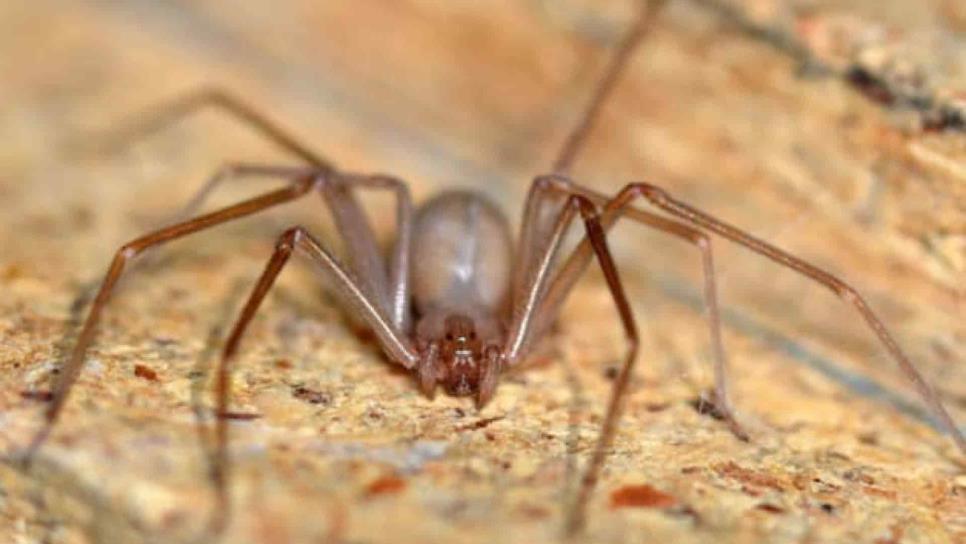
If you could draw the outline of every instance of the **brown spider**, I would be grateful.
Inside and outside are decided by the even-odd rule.
[[[737,437],[748,440],[734,416],[729,397],[710,239],[706,231],[716,233],[824,285],[857,310],[964,453],[966,441],[936,395],[856,290],[836,277],[675,198],[656,185],[632,182],[611,198],[576,183],[566,175],[628,59],[664,2],[650,1],[615,54],[584,113],[560,150],[551,172],[533,181],[524,208],[520,238],[514,246],[506,216],[478,192],[445,191],[414,211],[406,184],[391,176],[342,172],[240,101],[218,91],[197,93],[165,106],[134,132],[147,132],[207,106],[218,107],[250,124],[271,140],[307,163],[306,168],[235,164],[215,174],[187,207],[193,213],[216,185],[231,178],[254,176],[284,178],[291,182],[285,188],[209,213],[176,223],[126,243],[116,253],[68,361],[57,379],[44,425],[32,442],[28,458],[40,447],[56,423],[83,364],[101,314],[119,278],[135,257],[153,247],[317,192],[324,199],[349,249],[346,263],[341,263],[310,233],[299,225],[284,232],[228,338],[217,371],[217,437],[216,488],[227,513],[227,417],[230,393],[230,366],[246,328],[282,269],[296,250],[304,254],[333,281],[342,300],[370,327],[389,359],[411,372],[421,390],[430,397],[438,385],[452,396],[473,396],[480,407],[493,397],[502,374],[518,366],[556,319],[560,306],[593,258],[599,263],[628,338],[628,349],[614,386],[596,444],[567,519],[567,533],[572,534],[583,525],[584,513],[612,439],[638,350],[638,335],[634,317],[606,242],[606,232],[623,216],[694,244],[703,256],[704,293],[714,357],[715,405]],[[356,190],[391,190],[397,205],[397,237],[387,261],[355,196]],[[558,265],[558,252],[565,234],[579,214],[587,234],[569,256]],[[674,219],[631,206],[642,199]]]

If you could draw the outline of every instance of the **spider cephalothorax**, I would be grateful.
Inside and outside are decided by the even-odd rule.
[[[425,343],[420,361],[416,369],[421,388],[427,395],[431,395],[437,385],[441,385],[448,395],[455,396],[468,396],[477,395],[478,404],[482,405],[491,397],[495,389],[500,368],[500,345],[485,342],[477,332],[476,324],[471,317],[454,313],[446,316],[436,338]]]

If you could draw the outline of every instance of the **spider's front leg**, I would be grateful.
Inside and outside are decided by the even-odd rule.
[[[606,230],[614,226],[619,219],[628,218],[643,225],[679,238],[693,245],[700,251],[704,283],[704,296],[711,342],[715,388],[713,401],[716,411],[724,418],[733,434],[741,440],[748,440],[748,435],[737,421],[730,397],[727,359],[723,345],[711,241],[707,234],[685,224],[635,208],[631,205],[641,195],[633,184],[627,186],[612,199],[573,182],[563,174],[540,176],[534,181],[527,199],[525,217],[521,238],[521,250],[517,260],[526,269],[525,274],[533,275],[535,249],[543,239],[549,239],[550,215],[545,210],[551,205],[554,198],[564,198],[574,194],[581,195],[603,208],[600,220],[602,227]],[[557,318],[561,306],[590,263],[593,253],[589,238],[585,238],[562,265],[543,295],[533,318],[535,330],[539,333]]]
[[[381,301],[367,291],[367,287],[359,282],[304,227],[295,227],[288,230],[279,237],[274,251],[229,335],[218,366],[216,378],[216,403],[218,416],[216,424],[216,460],[214,466],[214,478],[220,506],[217,516],[214,520],[216,529],[222,528],[229,512],[230,503],[228,495],[228,421],[222,415],[228,413],[231,365],[245,331],[277,277],[289,260],[293,252],[297,250],[306,256],[333,281],[344,302],[350,305],[372,330],[390,359],[408,369],[414,368],[419,360],[419,354],[410,340],[387,313]]]
[[[383,175],[338,174],[325,179],[318,188],[335,220],[346,248],[347,262],[344,266],[303,227],[293,227],[280,236],[271,257],[227,339],[217,371],[216,382],[216,458],[212,469],[220,506],[213,520],[215,529],[220,529],[227,518],[230,503],[228,499],[228,423],[224,415],[229,411],[231,365],[245,331],[272,286],[294,251],[299,250],[335,282],[336,293],[374,332],[390,359],[411,370],[419,360],[417,350],[408,337],[410,318],[409,268],[412,236],[412,203],[407,186],[398,179]],[[388,263],[384,259],[366,215],[356,202],[354,196],[354,189],[391,190],[396,198],[396,241]]]
[[[135,258],[149,249],[209,228],[237,219],[251,215],[275,206],[295,200],[311,192],[323,179],[315,176],[304,176],[291,181],[289,186],[198,217],[163,228],[135,239],[123,245],[117,252],[99,289],[70,356],[58,375],[52,390],[52,399],[45,412],[45,424],[33,438],[26,451],[25,462],[29,463],[50,434],[62,411],[71,389],[84,365],[86,353],[95,336],[97,325],[117,283]]]
[[[622,367],[616,379],[597,441],[571,510],[567,514],[565,531],[569,537],[581,530],[585,522],[586,507],[599,476],[607,450],[611,444],[622,409],[623,401],[637,357],[639,342],[639,335],[630,304],[626,296],[606,240],[605,230],[595,205],[585,196],[572,192],[558,210],[551,226],[535,224],[549,216],[536,214],[541,210],[532,200],[528,200],[526,215],[523,224],[525,246],[521,246],[520,252],[527,256],[517,274],[524,277],[513,282],[519,286],[514,295],[512,319],[502,357],[508,366],[517,365],[522,359],[528,346],[540,332],[537,317],[547,291],[548,282],[554,273],[553,263],[564,236],[577,211],[583,220],[587,238],[602,270],[619,315],[628,343]],[[546,178],[537,178],[534,187],[546,183]],[[536,233],[550,233],[545,240],[540,240]]]

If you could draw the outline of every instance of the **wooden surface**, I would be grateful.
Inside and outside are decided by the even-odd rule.
[[[148,105],[203,85],[220,85],[253,102],[344,168],[393,173],[410,181],[417,201],[441,187],[468,186],[487,192],[516,217],[529,180],[547,165],[630,16],[630,2],[293,1],[289,2],[76,2],[37,0],[0,3],[0,447],[0,539],[4,542],[201,542],[213,501],[207,475],[208,371],[223,335],[282,229],[298,222],[326,232],[317,201],[299,204],[177,243],[131,275],[114,301],[62,423],[30,471],[12,462],[39,423],[41,404],[23,393],[45,390],[85,311],[83,295],[99,280],[116,248],[176,210],[215,168],[227,161],[291,162],[241,126],[214,114],[200,116],[108,157],[77,153],[93,135]],[[643,177],[853,281],[941,393],[956,420],[966,423],[966,11],[958,0],[875,1],[674,0],[608,107],[575,174],[606,192]],[[707,333],[701,311],[697,255],[692,249],[625,224],[613,238],[642,329],[643,348],[627,411],[591,507],[588,542],[962,542],[966,537],[966,475],[953,442],[930,426],[921,404],[854,312],[821,288],[723,242],[716,244],[736,405],[754,441],[740,444],[722,424],[691,407],[711,379]],[[390,369],[370,339],[356,333],[303,266],[286,272],[243,343],[234,409],[260,417],[232,424],[236,509],[224,542],[546,542],[559,538],[563,511],[597,431],[608,389],[607,372],[621,354],[623,340],[602,280],[590,273],[529,371],[507,379],[481,414],[467,401],[423,398],[409,377]],[[253,181],[220,192],[214,206],[263,190]],[[375,200],[375,216],[388,219],[388,202]]]

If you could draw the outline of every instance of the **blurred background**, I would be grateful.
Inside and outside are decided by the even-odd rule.
[[[102,135],[152,106],[199,88],[221,88],[245,100],[345,170],[391,173],[408,181],[418,203],[442,188],[467,187],[489,194],[517,222],[530,179],[546,170],[635,12],[635,1],[529,0],[500,3],[380,0],[259,2],[38,0],[0,3],[0,372],[4,447],[15,452],[37,421],[38,405],[20,393],[44,388],[115,249],[176,212],[218,167],[231,162],[297,165],[244,125],[209,111],[107,153],[92,151]],[[610,194],[631,180],[647,180],[850,281],[863,293],[962,424],[966,414],[966,8],[958,1],[671,0],[613,95],[573,172],[581,182]],[[791,538],[807,533],[866,541],[888,534],[898,515],[930,538],[962,534],[948,514],[954,509],[950,441],[929,427],[929,417],[858,314],[821,287],[724,241],[715,244],[736,405],[756,439],[745,446],[689,406],[711,383],[708,337],[700,296],[700,260],[692,247],[625,223],[612,236],[642,330],[642,356],[611,466],[593,506],[591,534],[605,539],[636,541],[642,527],[676,541],[784,539],[770,522],[778,515]],[[239,518],[229,527],[234,541],[422,539],[537,541],[554,536],[573,471],[592,443],[609,385],[605,375],[622,354],[623,338],[605,287],[594,270],[574,295],[557,331],[530,371],[512,379],[482,415],[462,401],[422,399],[407,378],[390,372],[372,342],[352,331],[305,267],[291,267],[253,327],[236,388],[239,408],[261,415],[232,434],[239,460]],[[204,480],[205,460],[189,406],[207,405],[206,367],[281,229],[301,223],[331,239],[331,226],[313,199],[176,243],[126,281],[104,321],[98,347],[41,468],[27,472],[3,464],[4,520],[21,541],[188,540],[198,534],[211,503]],[[778,479],[820,472],[846,492],[783,485],[749,498],[721,467],[734,460]],[[607,491],[640,479],[659,487],[696,515],[614,507]],[[860,492],[867,483],[843,482],[838,463],[866,467],[884,490],[901,492],[925,511]],[[253,180],[219,189],[209,208],[264,191],[271,185]],[[367,200],[382,237],[392,238],[391,202]],[[809,510],[838,501],[855,504],[836,526]],[[488,430],[453,434],[480,417],[500,417]],[[914,485],[902,471],[918,471]]]

